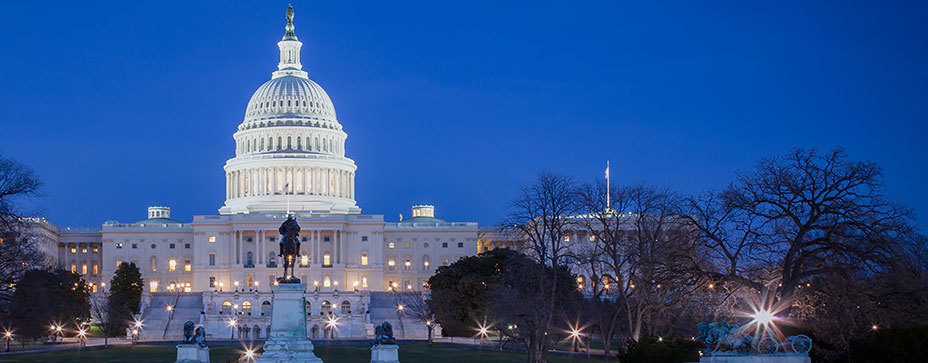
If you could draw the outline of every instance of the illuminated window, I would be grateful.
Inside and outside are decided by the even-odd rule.
[[[210,276],[209,279],[209,287],[215,287],[216,283],[215,279],[217,279],[213,276]]]
[[[93,293],[96,293],[98,289],[96,284],[91,284],[91,288]]]
[[[76,254],[77,252],[77,251],[76,247],[72,247],[71,246],[70,251],[72,254]]]
[[[304,254],[304,255],[301,256],[301,265],[304,266],[308,266],[309,264],[309,256]]]
[[[232,303],[229,301],[224,301],[222,304],[222,313],[225,314],[231,314],[232,312]]]
[[[76,264],[71,264],[71,271],[72,273],[76,273],[77,269]]]
[[[426,257],[423,262],[423,270],[429,270],[429,267],[430,263],[427,257]]]
[[[327,267],[331,267],[331,257],[329,253],[325,253],[323,256],[323,266]]]
[[[99,248],[97,247],[95,247],[92,249],[93,253],[97,253],[99,252]]]
[[[570,236],[564,236],[564,242],[570,242]]]
[[[87,264],[82,264],[82,273],[80,273],[86,275],[88,271],[88,269]]]
[[[191,261],[187,260],[185,262],[184,270],[187,272],[191,272],[192,268]]]
[[[443,258],[445,259],[442,259],[442,263],[444,266],[448,266],[449,262],[447,258]]]
[[[157,272],[157,258],[154,256],[152,256],[150,260],[150,268],[151,272]]]
[[[389,259],[388,262],[388,266],[390,271],[393,271],[394,269],[395,264],[395,260],[393,259]]]
[[[116,268],[118,269],[122,262],[121,260],[117,260],[115,261],[116,263]]]
[[[362,277],[362,287],[368,287],[367,279],[366,275],[365,277]]]
[[[404,248],[408,248],[406,249],[410,248],[410,244],[409,242],[405,242],[404,244]]]
[[[324,277],[323,286],[326,287],[330,287],[331,285],[331,281],[328,275]]]
[[[250,276],[246,276],[246,286],[248,287],[252,287],[254,283],[254,281],[253,276],[249,275]]]
[[[85,246],[83,249],[82,247],[82,253],[85,254],[89,251],[88,250]]]
[[[592,242],[596,241],[596,236],[594,235],[590,235],[589,237],[589,241]]]
[[[123,243],[116,243],[115,246],[118,249],[122,249],[123,247]]]
[[[170,259],[169,262],[169,271],[173,272],[174,270],[175,272],[176,268],[177,263],[175,259]]]
[[[209,237],[208,241],[212,243],[212,242],[216,242],[216,237],[214,236],[209,236]]]
[[[361,265],[363,266],[367,266],[368,264],[368,256],[366,253],[361,255]]]
[[[151,281],[150,284],[150,292],[157,292],[158,290],[158,281]]]
[[[192,292],[192,288],[190,283],[189,282],[184,284],[184,292]]]
[[[411,261],[407,259],[404,263],[404,269],[405,271],[409,271],[411,266]]]
[[[93,274],[98,274],[99,272],[98,264],[94,263],[96,264],[93,264]]]
[[[250,301],[244,301],[242,304],[242,311],[248,314],[251,312],[252,305]]]
[[[395,246],[394,242],[390,242],[389,244],[388,242],[388,248],[391,249],[395,248]]]

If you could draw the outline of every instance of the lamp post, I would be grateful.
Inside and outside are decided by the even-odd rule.
[[[230,340],[234,340],[234,335],[236,323],[237,323],[235,319],[230,319],[229,323],[230,331]]]
[[[4,333],[4,337],[6,341],[6,352],[9,352],[10,350],[10,342],[12,338],[12,332],[8,330],[7,329]]]
[[[85,345],[86,332],[85,328],[80,328],[78,332],[79,340],[79,348],[83,348]]]

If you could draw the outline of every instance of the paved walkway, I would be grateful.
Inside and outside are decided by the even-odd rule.
[[[79,342],[78,338],[63,338],[60,342],[36,345],[34,347],[29,341],[24,347],[20,342],[15,340],[10,342],[10,352],[5,352],[5,342],[0,343],[0,356],[14,354],[47,352],[60,351],[76,350],[81,348]],[[88,338],[85,342],[84,347],[100,347],[104,345],[104,338]],[[107,343],[111,346],[126,345],[131,344],[131,340],[123,338],[109,338]]]

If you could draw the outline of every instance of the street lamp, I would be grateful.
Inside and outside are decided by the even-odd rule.
[[[230,319],[229,324],[228,322],[230,329],[230,340],[234,340],[234,334],[236,323],[237,323],[235,319]]]
[[[85,328],[80,328],[78,332],[79,340],[79,347],[83,347],[85,346],[85,342],[86,332]]]
[[[249,361],[253,361],[255,359],[254,355],[254,350],[249,348],[245,350],[245,356]]]
[[[12,333],[10,330],[6,330],[4,333],[4,337],[6,340],[6,352],[9,352],[10,350],[10,342],[12,338]]]

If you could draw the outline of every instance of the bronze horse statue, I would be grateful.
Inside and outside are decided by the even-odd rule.
[[[300,228],[293,215],[288,215],[287,220],[283,222],[279,229],[280,234],[283,236],[279,242],[280,248],[279,257],[283,258],[284,272],[284,276],[277,281],[281,282],[294,282],[298,283],[299,279],[294,276],[295,274],[294,268],[300,252],[300,245],[299,234]]]

